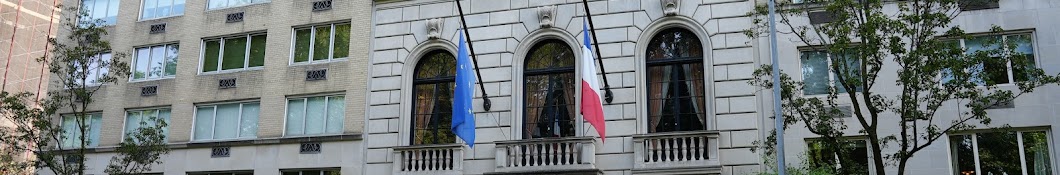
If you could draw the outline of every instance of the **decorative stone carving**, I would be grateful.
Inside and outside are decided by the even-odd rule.
[[[540,23],[541,28],[549,28],[555,25],[556,10],[556,6],[543,6],[537,8],[539,20],[539,25]]]
[[[433,19],[428,19],[426,22],[427,34],[429,39],[438,39],[441,37],[441,33],[443,21],[444,20],[437,18]]]
[[[661,0],[660,2],[663,9],[664,14],[667,16],[672,16],[677,15],[679,11],[680,1],[678,0]]]

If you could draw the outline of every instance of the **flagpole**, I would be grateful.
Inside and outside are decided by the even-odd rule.
[[[583,6],[585,11],[585,15],[588,21],[589,26],[591,33],[592,40],[592,44],[595,45],[596,49],[592,49],[596,52],[597,58],[596,56],[599,66],[602,77],[604,81],[605,98],[604,96],[605,101],[609,104],[613,101],[613,97],[606,74],[602,60],[601,52],[599,47],[597,38],[595,34],[595,30],[592,19],[591,14],[589,10],[587,0],[583,0]],[[587,64],[586,62],[582,64]]]
[[[477,77],[479,81],[479,86],[482,93],[483,107],[485,111],[490,111],[491,103],[486,92],[481,74],[477,62],[477,57],[474,51],[472,43],[467,26],[463,12],[459,0],[454,0],[454,2],[457,5],[463,30],[463,35],[465,36],[470,54],[468,54],[472,57],[472,61],[475,67]]]
[[[780,81],[779,68],[779,63],[777,43],[775,16],[775,0],[768,0],[768,14],[770,30],[769,36],[772,67],[772,76],[773,80],[772,83],[774,112],[776,139],[777,167],[778,175],[785,175],[786,173],[784,148],[784,122],[782,113],[781,98],[781,91],[782,89]]]

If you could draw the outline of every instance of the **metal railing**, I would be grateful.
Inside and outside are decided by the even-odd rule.
[[[499,172],[525,171],[540,170],[568,170],[593,169],[595,161],[595,146],[591,137],[577,137],[573,138],[564,138],[530,139],[497,142],[496,149],[496,165]]]

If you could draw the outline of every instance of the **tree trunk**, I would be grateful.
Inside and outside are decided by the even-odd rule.
[[[869,139],[871,147],[873,159],[873,164],[875,168],[876,174],[877,175],[886,175],[885,171],[885,167],[882,154],[881,145],[879,141],[878,137],[875,136],[875,134],[869,134]],[[899,171],[899,174],[901,175],[901,171]]]

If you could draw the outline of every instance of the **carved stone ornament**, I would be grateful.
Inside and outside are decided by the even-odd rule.
[[[549,28],[555,25],[556,7],[554,6],[543,6],[537,8],[539,19],[539,21],[541,28]]]
[[[441,33],[443,21],[444,20],[437,18],[433,19],[429,19],[426,21],[426,25],[427,33],[429,39],[438,39],[441,37]]]
[[[677,15],[679,10],[680,2],[679,0],[661,0],[661,6],[663,9],[664,14],[668,16],[672,16]]]

